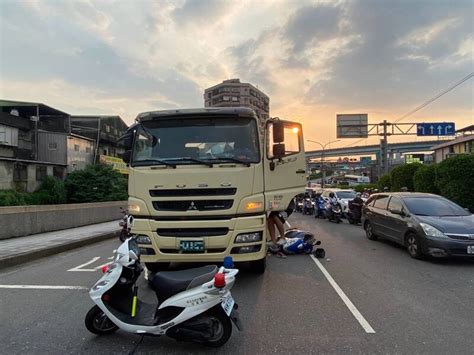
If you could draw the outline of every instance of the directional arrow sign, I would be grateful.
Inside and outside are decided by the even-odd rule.
[[[417,136],[447,136],[455,134],[455,122],[441,122],[443,123],[434,122],[432,123],[423,123],[417,124]]]

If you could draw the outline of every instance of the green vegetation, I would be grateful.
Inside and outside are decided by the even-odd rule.
[[[127,183],[127,179],[118,172],[112,169],[112,167],[105,165],[91,165],[82,170],[78,170],[73,172],[68,175],[65,181],[65,186],[67,191],[68,201],[73,203],[98,202],[124,200],[128,199]]]
[[[463,207],[468,208],[472,211],[474,210],[474,187],[473,183],[474,171],[474,154],[463,154],[447,158],[437,165],[437,172],[436,185],[442,195]]]
[[[36,205],[42,205],[66,203],[67,200],[65,187],[63,182],[53,177],[47,176],[38,190],[32,193],[21,192],[13,190],[0,190],[0,206]]]
[[[389,190],[392,188],[391,176],[390,174],[386,174],[382,176],[381,176],[377,184],[379,190],[382,191],[383,191],[386,186]]]
[[[423,165],[416,163],[411,164],[407,164],[395,167],[390,173],[391,189],[393,191],[401,191],[402,188],[405,187],[410,191],[414,191],[414,185],[413,178],[416,171]]]
[[[414,191],[421,192],[439,194],[439,190],[436,185],[437,175],[437,167],[436,163],[431,165],[423,165],[418,168],[415,173],[413,178]]]
[[[128,192],[127,179],[109,166],[103,165],[89,166],[83,170],[79,170],[69,174],[64,182],[56,178],[49,176],[45,177],[39,189],[33,193],[21,192],[13,190],[0,190],[0,206],[41,205],[69,203],[101,202],[127,200],[128,196]]]
[[[379,189],[379,185],[377,184],[362,184],[358,185],[353,187],[353,188],[356,192],[360,192],[360,193],[364,192],[365,189],[370,190]]]

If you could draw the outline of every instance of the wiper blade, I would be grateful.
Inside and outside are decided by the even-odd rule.
[[[174,169],[176,168],[176,164],[171,163],[163,160],[157,159],[147,159],[145,160],[141,160],[132,162],[132,166],[143,166],[162,165],[170,166]]]
[[[243,164],[247,166],[248,167],[252,166],[251,165],[249,162],[241,160],[236,158],[226,157],[219,157],[211,160],[217,160],[228,161]]]
[[[180,158],[171,158],[167,160],[176,161],[191,161],[206,165],[212,168],[213,166],[214,165],[210,162],[195,158],[189,157],[184,157]]]

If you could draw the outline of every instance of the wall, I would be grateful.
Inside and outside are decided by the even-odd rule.
[[[24,236],[34,234],[82,226],[92,224],[116,220],[118,222],[122,215],[119,207],[127,207],[127,201],[116,201],[112,202],[75,204],[31,206],[0,207],[0,239]]]
[[[67,148],[66,144],[67,139],[67,135],[64,133],[38,131],[38,160],[41,161],[65,165],[67,164]]]
[[[77,137],[70,135],[67,140],[67,150],[68,172],[84,169],[88,165],[93,164],[94,150],[94,142],[90,140]]]

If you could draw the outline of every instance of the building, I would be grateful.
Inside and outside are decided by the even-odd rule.
[[[77,116],[73,115],[71,118],[71,130],[74,134],[91,139],[95,141],[100,140],[96,151],[94,153],[94,161],[98,162],[101,158],[103,162],[104,160],[103,156],[108,157],[118,157],[120,158],[125,151],[125,147],[118,140],[127,129],[128,125],[123,120],[120,116],[107,116],[103,115],[89,116]]]
[[[451,140],[432,147],[434,151],[435,162],[438,163],[450,156],[461,154],[474,154],[474,125],[472,125],[456,131],[458,135],[454,140]]]
[[[45,176],[55,176],[59,178],[65,178],[67,166],[66,138],[68,134],[69,120],[69,114],[40,103],[0,100],[0,189],[16,189],[31,192],[36,190],[41,184]],[[58,139],[50,140],[49,133],[57,134],[64,138],[62,141]]]
[[[241,83],[239,79],[231,79],[229,80],[225,80],[221,83],[206,89],[204,93],[204,107],[248,107],[253,109],[256,113],[260,121],[262,128],[269,117],[269,97],[256,87],[249,83]]]

